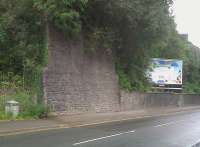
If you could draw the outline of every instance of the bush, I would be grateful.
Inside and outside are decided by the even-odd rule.
[[[184,88],[184,92],[189,93],[200,93],[200,84],[198,83],[191,83],[187,82],[186,84],[185,82]]]
[[[32,105],[28,106],[27,110],[21,112],[19,116],[19,117],[26,118],[30,117],[33,118],[37,119],[39,118],[43,118],[47,117],[48,111],[48,110],[44,105],[40,104],[34,104],[36,105]]]
[[[131,87],[131,83],[129,77],[122,71],[124,70],[118,69],[117,68],[117,72],[119,80],[119,84],[122,89],[125,89],[129,91],[133,90],[132,85]]]
[[[116,69],[118,76],[119,80],[119,84],[122,89],[130,91],[139,91],[143,92],[150,91],[151,87],[146,78],[142,75],[143,73],[144,72],[139,72],[135,70],[131,73],[131,75],[127,73],[125,73],[123,68],[121,64],[119,63],[120,62],[116,63]],[[141,74],[138,74],[139,73]]]
[[[36,102],[34,102],[34,94],[33,94],[29,92],[24,90],[20,90],[13,93],[9,94],[0,95],[0,120],[5,119],[10,119],[13,117],[10,115],[6,115],[5,112],[5,105],[6,101],[11,100],[17,100],[15,101],[19,102],[20,108],[20,112],[18,117],[16,118],[18,119],[29,118],[33,118],[37,119],[38,118],[42,118],[47,117],[48,111],[47,107],[43,104],[39,104]]]
[[[3,111],[0,111],[0,120],[7,120],[12,119],[12,115],[11,114],[7,114]]]

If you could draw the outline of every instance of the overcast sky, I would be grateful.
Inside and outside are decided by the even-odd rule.
[[[180,33],[188,33],[189,35],[189,39],[191,42],[199,47],[200,47],[200,0],[174,0],[174,4],[173,8],[174,10],[175,20],[177,24],[177,29],[179,32]]]

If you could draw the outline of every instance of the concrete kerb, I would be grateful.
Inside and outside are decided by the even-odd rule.
[[[174,115],[183,113],[188,112],[195,110],[200,110],[200,106],[195,106],[197,107],[184,108],[177,110],[170,111],[163,114],[154,114],[146,115],[148,114],[138,116],[134,116],[129,118],[123,119],[116,119],[105,121],[101,121],[93,123],[87,123],[83,124],[73,125],[70,126],[66,123],[55,125],[53,125],[49,127],[44,126],[29,128],[17,129],[5,131],[0,132],[0,137],[5,136],[10,136],[24,134],[31,133],[35,133],[45,131],[57,130],[62,129],[72,128],[76,128],[80,127],[96,125],[109,123],[118,122],[134,120],[148,118],[158,117],[165,116],[172,116]]]
[[[28,120],[33,121],[38,119],[15,119],[17,120],[14,119],[12,120],[0,120],[0,124],[2,122],[11,122],[15,121],[18,122]]]
[[[64,124],[62,125],[57,125],[49,127],[44,127],[46,126],[41,127],[29,128],[18,129],[12,130],[1,132],[0,133],[0,137],[7,136],[19,135],[22,134],[33,133],[45,131],[56,130],[65,128],[69,128],[70,127],[66,126]]]

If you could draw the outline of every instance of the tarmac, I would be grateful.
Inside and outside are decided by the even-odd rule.
[[[178,113],[182,113],[187,111],[200,110],[200,106],[190,106],[186,107],[179,107],[181,108],[173,107],[163,107],[151,109],[138,110],[132,111],[119,112],[105,113],[90,113],[86,114],[68,115],[64,114],[56,116],[51,116],[45,119],[35,120],[28,120],[4,121],[0,121],[0,136],[4,136],[22,134],[26,133],[42,131],[59,129],[66,128],[70,128],[86,126],[101,124],[114,122],[118,122],[128,120],[132,120],[145,118],[156,117],[161,116],[174,115]]]

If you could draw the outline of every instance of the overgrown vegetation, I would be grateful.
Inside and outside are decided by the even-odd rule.
[[[41,77],[43,67],[46,63],[47,59],[47,50],[45,42],[45,23],[42,14],[33,6],[34,4],[32,0],[0,0],[0,73],[0,88],[2,92],[0,94],[0,100],[3,105],[7,99],[17,99],[21,104],[24,113],[19,115],[25,117],[29,116],[36,117],[36,113],[32,113],[34,107],[41,107],[42,103],[41,99],[43,94],[42,93],[42,75]],[[1,110],[1,114],[5,117],[3,112],[4,107],[1,104],[0,108]],[[32,100],[34,98],[40,103],[33,103]],[[40,117],[40,113],[38,111],[37,117]],[[21,102],[26,101],[25,104]],[[7,93],[6,91],[12,91]],[[42,112],[45,113],[45,111]]]
[[[199,60],[197,60],[200,56],[199,51],[197,54],[198,49],[176,32],[176,25],[173,17],[170,11],[170,7],[174,3],[170,0],[122,0],[124,1],[116,0],[94,0],[88,2],[85,12],[82,15],[83,30],[85,34],[90,33],[85,38],[91,42],[89,48],[93,50],[101,48],[102,49],[110,49],[114,53],[116,64],[116,70],[119,76],[119,83],[121,87],[130,91],[134,90],[147,91],[151,89],[145,76],[145,72],[149,63],[149,59],[157,57],[157,58],[182,59],[184,62],[184,81],[185,85],[184,92],[199,92],[200,83],[199,76],[200,70]]]
[[[0,84],[2,90],[2,85],[9,85],[9,89],[14,89],[14,95],[18,95],[20,90],[30,100],[31,97],[38,97],[37,101],[41,104],[42,90],[42,70],[46,63],[48,55],[46,41],[46,27],[50,24],[65,33],[68,38],[79,35],[80,32],[83,36],[86,50],[94,51],[98,49],[111,50],[115,58],[116,66],[116,70],[119,76],[119,83],[123,89],[136,90],[146,91],[150,89],[145,75],[145,71],[149,63],[149,59],[153,57],[166,58],[178,58],[184,60],[184,74],[185,92],[200,92],[200,82],[199,78],[200,72],[200,62],[195,59],[199,57],[198,49],[186,40],[181,37],[176,31],[176,27],[170,8],[172,4],[172,0],[0,0],[0,71],[5,75]],[[9,74],[16,79],[14,82],[9,78]]]
[[[41,118],[46,117],[48,112],[48,108],[42,103],[41,99],[38,94],[39,92],[35,89],[33,88],[35,87],[41,85],[36,82],[34,87],[31,88],[33,89],[24,88],[24,85],[22,77],[17,75],[13,75],[13,73],[9,73],[8,75],[1,73],[1,83],[0,88],[1,86],[0,93],[0,119],[11,119],[13,118],[11,114],[5,114],[5,105],[7,101],[12,100],[19,102],[20,110],[21,111],[17,119],[30,118]],[[32,80],[30,81],[34,83],[34,81],[34,80],[29,79]],[[43,90],[40,88],[38,88],[38,90]],[[36,77],[40,77],[42,76],[38,76]],[[39,81],[37,80],[39,79],[35,80],[36,81]]]
[[[184,83],[185,81],[184,88],[184,92],[195,93],[200,93],[200,57],[200,49],[190,43],[188,43],[186,49],[185,48],[185,53],[183,59],[185,63],[184,68]],[[192,52],[191,50],[192,48]]]
[[[35,118],[35,119],[39,118],[43,118],[47,116],[48,110],[44,105],[40,104],[38,104],[35,100],[34,94],[33,96],[31,92],[30,94],[29,92],[22,89],[19,90],[14,92],[3,94],[0,95],[0,119],[11,119],[13,118],[11,114],[5,114],[4,109],[6,101],[12,100],[16,100],[20,105],[20,111],[21,111],[17,117],[17,119],[31,118]]]
[[[126,0],[122,1],[118,0],[102,0],[100,1],[96,0],[88,1],[87,8],[83,16],[83,28],[84,34],[90,33],[91,42],[97,41],[101,43],[94,43],[93,50],[95,48],[108,49],[112,50],[115,57],[116,65],[116,70],[119,76],[119,82],[122,88],[130,90],[141,90],[143,91],[148,89],[148,83],[145,77],[144,70],[145,72],[147,65],[148,67],[149,59],[153,52],[153,45],[164,41],[170,32],[171,30],[173,20],[168,11],[172,1],[168,0],[151,1],[147,0]],[[99,37],[95,37],[99,34],[102,35]],[[98,38],[95,40],[92,38]]]

